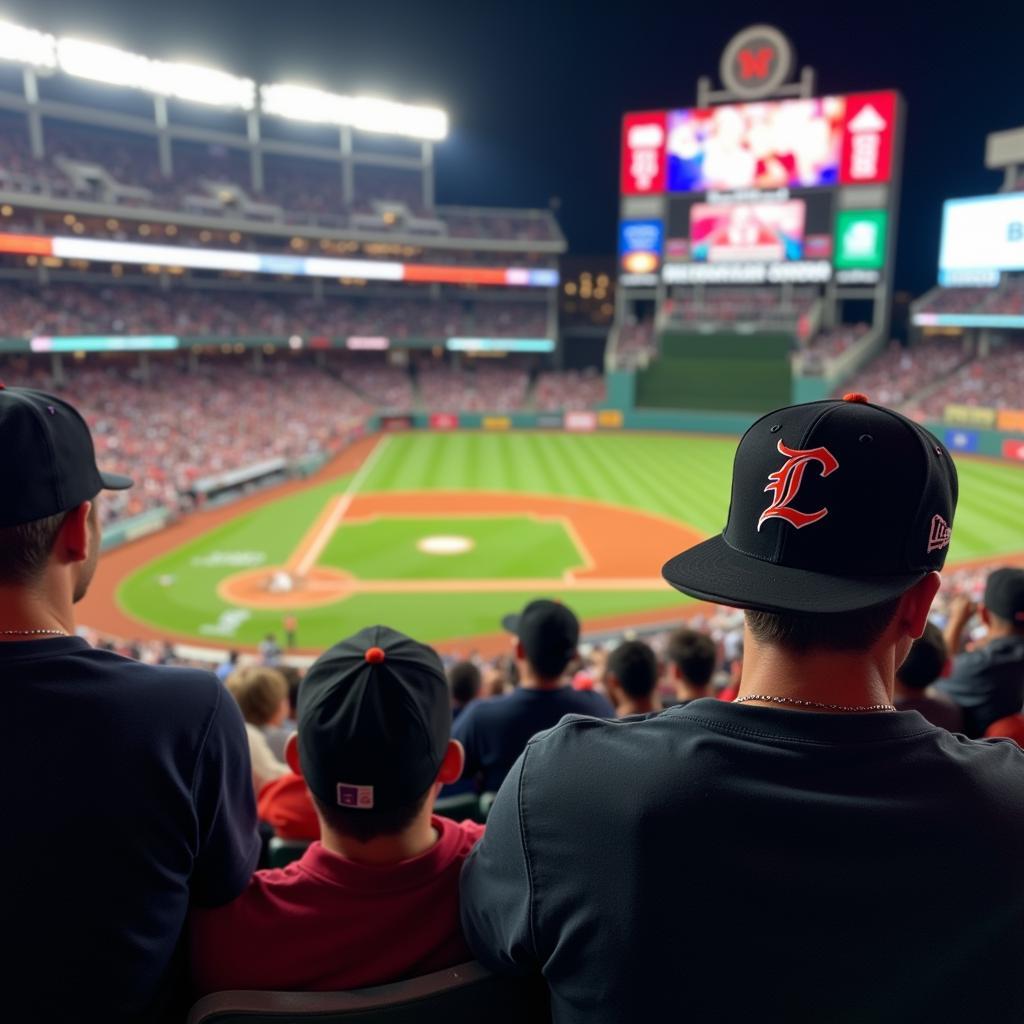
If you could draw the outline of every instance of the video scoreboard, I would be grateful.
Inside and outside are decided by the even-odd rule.
[[[622,287],[649,287],[656,284],[742,284],[825,283],[874,286],[881,281],[892,250],[904,114],[901,96],[892,90],[843,95],[730,103],[703,108],[673,109],[626,113],[622,125],[620,174],[619,281]]]

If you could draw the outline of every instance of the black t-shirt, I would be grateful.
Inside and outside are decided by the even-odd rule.
[[[979,737],[995,721],[1020,712],[1024,703],[1024,636],[1007,636],[997,638],[975,650],[961,654],[954,661],[952,675],[935,683],[937,689],[949,696],[960,705],[964,715],[964,729],[968,736]]]
[[[1024,751],[1007,740],[973,741],[932,726],[916,712],[827,715],[703,700],[658,715],[612,722],[574,717],[530,741],[491,808],[484,838],[466,862],[462,876],[462,921],[470,946],[484,963],[499,971],[542,971],[551,986],[555,1024],[681,1021],[883,1024],[1021,1020],[1024,998],[1020,977],[1024,936]]]
[[[247,740],[238,708],[214,675],[202,671],[144,665],[92,647],[78,637],[0,644],[4,714],[0,718],[0,752],[5,776],[3,866],[8,881],[2,917],[8,944],[3,973],[10,981],[3,999],[6,1014],[15,1015],[12,998],[25,1020],[153,1020],[172,997],[179,960],[176,955],[190,901],[209,906],[229,901],[241,892],[255,868],[259,850]]]
[[[469,780],[478,774],[482,776],[482,791],[488,792],[496,791],[532,736],[558,723],[562,717],[569,714],[614,717],[614,709],[606,698],[592,691],[579,691],[567,686],[554,689],[519,688],[504,696],[472,702],[454,723],[452,737],[462,742],[467,754],[463,780]],[[458,792],[463,786],[446,792]]]

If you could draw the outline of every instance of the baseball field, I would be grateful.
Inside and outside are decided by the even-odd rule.
[[[264,492],[239,503],[188,517],[169,529],[106,554],[81,614],[82,623],[122,636],[161,637],[218,646],[253,647],[269,632],[281,639],[290,618],[298,649],[316,651],[364,625],[381,621],[440,646],[494,648],[500,617],[535,595],[556,597],[571,605],[591,629],[672,619],[687,601],[661,581],[660,566],[671,554],[721,529],[726,514],[734,439],[674,435],[463,432],[393,434],[364,439],[310,479]],[[960,459],[961,497],[948,564],[1018,555],[1024,547],[1024,468],[977,459]]]

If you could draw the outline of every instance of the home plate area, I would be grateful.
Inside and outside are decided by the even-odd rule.
[[[641,511],[592,501],[536,496],[466,492],[391,492],[332,498],[284,565],[248,569],[223,579],[216,590],[225,601],[240,607],[301,609],[337,603],[357,594],[465,593],[509,591],[536,592],[550,586],[586,590],[644,590],[665,588],[658,571],[665,552],[683,549],[698,539],[687,526]]]

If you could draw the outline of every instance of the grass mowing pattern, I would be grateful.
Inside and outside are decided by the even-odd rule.
[[[394,435],[364,482],[360,492],[431,490],[516,491],[604,501],[649,511],[689,524],[706,535],[720,531],[725,521],[735,440],[680,435],[521,433],[466,433]],[[222,556],[253,554],[269,565],[283,562],[330,498],[342,492],[349,478],[342,477],[248,513],[143,567],[123,582],[118,597],[125,611],[158,627],[219,642],[257,643],[266,632],[281,632],[281,613],[252,611],[217,631],[230,607],[216,595],[219,579],[253,563],[224,566]],[[331,607],[299,612],[299,643],[308,647],[321,647],[364,625],[382,621],[429,641],[495,631],[500,615],[523,604],[521,593],[457,595],[359,595]],[[961,496],[950,553],[951,562],[1018,552],[1024,547],[1024,471],[1019,467],[976,460],[959,460]],[[585,618],[664,607],[668,615],[684,599],[666,587],[665,592],[618,593],[550,592],[565,599]],[[335,545],[346,545],[344,524],[321,560],[330,565]],[[461,533],[451,520],[443,530],[425,529],[420,533]],[[444,573],[445,558],[436,558],[435,576]]]

